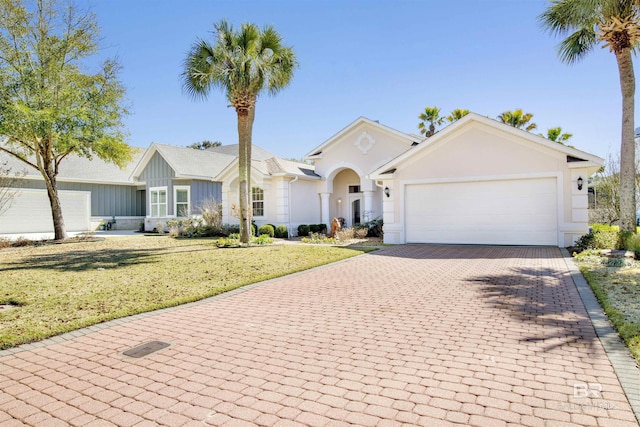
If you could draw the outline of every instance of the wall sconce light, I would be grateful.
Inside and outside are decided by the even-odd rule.
[[[582,190],[583,186],[583,178],[581,177],[580,176],[577,180],[577,184],[578,190]]]
[[[342,203],[342,199],[340,198],[338,198],[337,203],[340,204]]]
[[[385,197],[390,197],[390,190],[388,186],[384,188],[384,194],[387,196]]]

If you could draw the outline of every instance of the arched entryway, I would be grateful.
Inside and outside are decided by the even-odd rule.
[[[329,173],[322,185],[321,194],[322,212],[322,222],[329,225],[333,218],[344,218],[346,227],[351,227],[371,220],[382,215],[382,191],[370,180],[354,167],[342,165]]]

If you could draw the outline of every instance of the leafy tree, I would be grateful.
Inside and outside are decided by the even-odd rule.
[[[293,73],[298,64],[292,48],[284,45],[281,35],[271,26],[267,26],[262,30],[252,23],[244,23],[237,32],[225,19],[215,24],[215,43],[200,39],[193,44],[184,62],[182,77],[184,90],[194,98],[206,98],[213,88],[223,90],[230,104],[236,110],[239,141],[239,216],[242,242],[248,244],[251,230],[250,191],[250,169],[253,125],[255,114],[255,106],[258,96],[265,92],[274,95],[289,84],[293,77]]]
[[[631,53],[637,48],[640,37],[640,6],[638,0],[555,0],[539,17],[540,24],[555,35],[567,37],[560,43],[558,53],[561,60],[571,65],[584,58],[596,45],[601,44],[615,54],[618,67],[622,98],[622,127],[620,175],[620,225],[622,231],[636,232],[636,204],[635,183],[636,169],[635,164],[634,115],[635,78]]]
[[[594,190],[594,202],[589,211],[590,218],[589,219],[591,223],[605,223],[611,225],[618,223],[621,217],[620,192],[620,155],[608,157],[605,165],[592,179],[591,186]],[[638,201],[637,195],[640,190],[640,175],[636,174],[634,185],[634,190],[636,194],[636,201]],[[640,205],[635,207],[640,210]],[[636,161],[636,169],[639,165]]]
[[[497,117],[501,122],[523,130],[530,131],[538,127],[537,125],[531,121],[534,115],[530,113],[525,113],[520,109],[513,110],[515,111],[506,110],[501,114]]]
[[[11,206],[14,199],[18,194],[20,190],[15,187],[19,179],[25,175],[26,171],[13,173],[7,162],[6,161],[0,164],[0,216],[6,212]]]
[[[547,130],[546,138],[552,141],[557,142],[563,144],[572,138],[573,134],[569,133],[563,133],[561,127],[557,127],[555,128],[551,128]],[[545,137],[544,133],[539,135]]]
[[[217,147],[222,145],[221,141],[217,141],[213,142],[209,140],[204,140],[197,143],[194,143],[186,147],[201,150],[205,150],[212,147]]]
[[[469,114],[469,110],[465,109],[454,109],[446,118],[448,122],[452,123],[462,118],[468,114]]]
[[[121,103],[125,92],[118,79],[119,65],[115,60],[106,60],[95,74],[86,73],[83,60],[97,52],[98,29],[94,14],[81,11],[71,3],[60,4],[55,0],[34,2],[31,11],[18,0],[0,0],[0,132],[6,139],[0,150],[16,158],[39,171],[44,179],[51,207],[56,241],[67,237],[57,187],[57,178],[61,162],[71,154],[90,158],[94,155],[121,166],[132,158],[132,149],[123,141],[122,118],[127,112]]]
[[[428,138],[436,133],[436,126],[440,126],[444,121],[444,117],[440,117],[440,108],[433,106],[435,107],[426,107],[424,112],[419,115],[420,122],[418,125],[420,132]]]

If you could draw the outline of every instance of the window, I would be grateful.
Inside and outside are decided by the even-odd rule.
[[[348,188],[349,193],[360,193],[360,185],[350,185]]]
[[[151,217],[167,217],[167,187],[154,187],[150,189]]]
[[[188,217],[190,213],[190,186],[174,186],[174,212],[177,217]]]
[[[252,208],[254,217],[264,216],[264,190],[260,188],[254,187],[252,189]]]

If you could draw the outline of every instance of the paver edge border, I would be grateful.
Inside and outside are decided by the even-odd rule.
[[[591,288],[582,274],[570,253],[564,248],[560,248],[569,272],[600,341],[619,381],[637,420],[640,424],[640,372],[635,360],[622,340],[610,323]]]
[[[158,315],[177,310],[190,308],[196,306],[209,303],[215,300],[227,298],[257,288],[286,277],[294,277],[308,273],[315,270],[346,262],[353,259],[373,253],[378,253],[386,250],[386,246],[380,246],[375,249],[347,258],[292,273],[250,284],[238,287],[232,290],[208,297],[200,300],[146,312],[118,318],[95,324],[40,340],[35,342],[23,344],[4,350],[0,350],[0,359],[7,356],[72,340],[91,333],[133,321]]]

